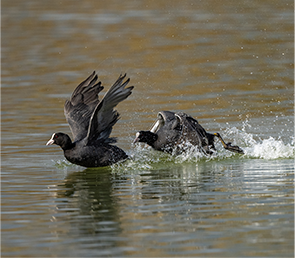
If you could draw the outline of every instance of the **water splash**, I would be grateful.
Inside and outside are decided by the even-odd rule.
[[[64,159],[63,160],[59,160],[55,161],[52,160],[53,164],[54,162],[55,167],[60,168],[58,169],[63,169],[74,166],[74,164],[70,163],[70,162]]]
[[[171,155],[161,152],[153,150],[152,148],[145,145],[137,145],[130,151],[129,156],[131,157],[129,161],[121,164],[123,165],[125,170],[150,170],[160,166],[159,164],[166,165],[170,163],[178,163],[192,162],[196,163],[201,162],[209,162],[213,160],[230,159],[236,159],[255,158],[271,160],[269,159],[294,158],[295,154],[294,137],[290,137],[290,143],[285,143],[279,136],[276,140],[273,136],[266,139],[262,139],[256,134],[247,133],[246,129],[251,127],[246,121],[241,131],[235,127],[229,128],[222,132],[221,131],[222,136],[226,142],[230,141],[233,145],[237,145],[243,149],[245,153],[244,155],[238,154],[224,149],[222,145],[219,141],[215,140],[215,144],[217,151],[214,151],[212,155],[207,155],[199,151],[198,148],[188,143],[184,144],[185,151],[179,155]]]
[[[123,162],[117,163],[113,165],[112,166],[113,171],[128,172],[132,170],[136,171],[137,170],[141,171],[146,170],[148,171],[153,169],[153,165],[159,163],[165,162],[165,156],[169,158],[168,154],[167,154],[160,152],[154,151],[149,147],[144,146],[144,145],[139,144],[132,147],[134,148],[128,153],[129,159]]]
[[[271,159],[288,158],[294,158],[295,152],[294,137],[290,137],[290,143],[285,143],[279,136],[276,140],[273,136],[266,139],[262,139],[258,136],[250,133],[245,132],[245,125],[242,130],[239,130],[235,127],[225,130],[225,137],[229,139],[234,139],[233,141],[234,145],[239,145],[244,150],[245,154],[244,156],[251,158]]]
[[[241,159],[254,158],[270,160],[277,159],[290,159],[295,157],[295,137],[290,137],[290,142],[286,144],[279,136],[278,138],[270,137],[266,139],[261,139],[258,135],[245,132],[252,127],[246,121],[241,130],[235,127],[229,128],[220,133],[226,142],[231,141],[233,145],[237,145],[243,149],[245,154],[243,155],[232,152],[224,149],[221,143],[216,138],[215,143],[217,151],[214,151],[212,155],[207,155],[199,151],[197,147],[193,146],[189,143],[184,143],[183,148],[184,146],[185,151],[179,155],[172,155],[158,151],[156,151],[144,144],[140,144],[134,145],[128,153],[130,158],[128,160],[112,165],[112,170],[129,173],[131,171],[144,171],[148,172],[154,169],[166,169],[171,165],[186,163],[190,163],[207,162],[226,159]],[[75,165],[65,160],[59,160],[55,162],[55,166],[60,169],[66,169]]]
[[[254,144],[254,145],[246,149],[246,154],[250,157],[260,158],[267,159],[289,158],[294,158],[294,147],[289,144],[285,144],[282,140],[277,140],[272,137],[268,139],[262,140],[262,142]]]

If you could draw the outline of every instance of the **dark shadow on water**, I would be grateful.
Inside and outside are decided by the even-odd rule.
[[[242,236],[248,241],[248,237],[233,230],[238,227],[247,232],[251,230],[257,219],[257,213],[261,214],[260,220],[268,226],[268,222],[264,222],[265,206],[257,206],[252,204],[268,202],[276,202],[277,195],[282,193],[281,185],[276,184],[282,176],[279,172],[271,175],[271,171],[276,170],[278,161],[264,161],[258,160],[254,165],[252,160],[239,159],[205,160],[197,163],[191,162],[176,163],[174,159],[168,159],[164,156],[160,158],[161,162],[156,162],[146,169],[140,166],[132,169],[132,160],[117,166],[84,170],[68,174],[56,187],[56,220],[66,227],[59,238],[71,239],[75,243],[79,244],[80,256],[85,256],[86,252],[92,252],[91,257],[98,251],[105,256],[113,256],[140,255],[145,243],[149,243],[148,250],[157,250],[161,244],[176,241],[172,232],[176,232],[183,243],[193,242],[194,247],[193,254],[203,253],[212,249],[206,242],[216,242],[219,235],[229,227],[237,237]],[[165,254],[176,254],[182,247],[164,245]],[[267,212],[272,212],[274,208],[270,205]],[[161,227],[157,227],[157,223],[161,223]]]
[[[219,177],[221,177],[220,173],[215,171],[216,168],[210,163],[203,162],[198,167],[195,163],[180,164],[176,164],[170,161],[163,165],[159,164],[154,168],[150,170],[140,171],[131,171],[127,175],[125,170],[121,175],[122,169],[114,169],[109,167],[90,169],[89,168],[79,172],[74,172],[67,175],[62,181],[57,184],[56,195],[56,201],[57,213],[60,213],[56,219],[68,221],[72,224],[71,231],[67,233],[72,236],[88,238],[89,242],[100,241],[102,245],[115,247],[120,240],[117,236],[122,232],[120,218],[120,212],[122,208],[122,200],[120,199],[122,195],[128,196],[122,198],[137,198],[142,207],[134,210],[135,214],[137,211],[147,204],[145,200],[151,200],[158,199],[165,202],[175,202],[176,206],[182,202],[187,201],[192,199],[191,193],[195,195],[201,192],[209,192],[213,190],[212,185],[217,182]],[[203,198],[194,198],[198,202],[205,204],[209,202],[204,202]],[[152,211],[157,213],[157,206],[155,206]],[[121,164],[121,168],[125,166]]]
[[[119,209],[117,199],[113,194],[112,170],[109,166],[104,168],[90,169],[86,169],[80,172],[75,172],[66,176],[66,178],[57,185],[56,194],[56,202],[57,212],[61,214],[56,218],[61,221],[65,221],[71,224],[70,229],[66,234],[68,238],[74,238],[78,244],[81,240],[85,245],[89,245],[96,249],[102,248],[106,251],[105,255],[109,254],[107,250],[116,247],[119,240],[118,236],[121,231],[119,216]]]

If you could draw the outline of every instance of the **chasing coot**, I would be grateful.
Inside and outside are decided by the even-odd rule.
[[[140,142],[144,142],[156,150],[163,151],[171,154],[174,153],[179,154],[185,150],[187,142],[194,146],[198,147],[200,151],[206,154],[213,154],[212,150],[215,150],[214,139],[216,137],[220,140],[224,148],[230,151],[242,154],[244,153],[242,149],[237,146],[232,146],[231,143],[225,143],[219,133],[207,133],[204,128],[200,125],[196,119],[182,112],[162,111],[158,113],[158,118],[150,130],[151,131],[140,131],[136,133],[136,137],[133,143]]]
[[[111,144],[116,142],[116,138],[109,138],[112,128],[119,119],[119,113],[114,108],[119,103],[127,98],[132,92],[133,86],[125,88],[131,79],[128,79],[124,82],[126,75],[121,75],[109,90],[105,94],[100,102],[97,94],[105,88],[101,84],[101,82],[97,82],[97,76],[94,71],[86,80],[79,84],[72,94],[71,99],[66,101],[64,107],[64,112],[66,119],[69,124],[73,137],[73,142],[67,134],[61,133],[54,133],[46,145],[56,144],[60,146],[64,152],[65,158],[72,163],[86,167],[99,167],[111,165],[128,157],[124,151],[118,147]]]

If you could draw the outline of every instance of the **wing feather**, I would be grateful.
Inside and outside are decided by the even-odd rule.
[[[90,120],[90,123],[87,135],[87,143],[85,144],[90,144],[94,141],[109,142],[115,142],[114,138],[109,138],[110,133],[111,135],[112,128],[119,119],[119,113],[114,109],[119,103],[127,98],[132,92],[133,86],[125,88],[130,81],[129,77],[125,82],[123,82],[127,74],[123,75],[120,75],[116,82],[113,85],[104,96],[100,103],[96,106]]]
[[[64,112],[66,119],[69,124],[73,137],[74,141],[80,140],[86,137],[88,131],[90,119],[95,107],[99,104],[98,93],[104,88],[101,84],[101,82],[96,83],[98,78],[94,71],[88,78],[79,84],[73,92],[71,98],[65,102]]]

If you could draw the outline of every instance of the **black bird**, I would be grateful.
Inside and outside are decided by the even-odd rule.
[[[126,153],[121,149],[111,144],[116,142],[116,138],[109,138],[112,128],[119,119],[119,113],[114,108],[119,103],[127,98],[132,92],[133,86],[125,88],[131,79],[128,79],[124,82],[126,75],[121,75],[99,102],[98,93],[104,89],[100,82],[96,82],[98,78],[94,71],[86,80],[79,84],[72,94],[71,99],[66,101],[64,107],[64,112],[66,119],[69,124],[73,137],[73,142],[67,134],[61,133],[54,133],[46,145],[57,144],[63,149],[65,158],[72,163],[86,167],[99,167],[111,165],[128,157]]]
[[[212,150],[215,150],[214,139],[216,137],[220,139],[225,149],[238,153],[243,154],[243,150],[237,146],[232,146],[231,143],[225,143],[219,133],[207,133],[204,128],[200,125],[196,119],[182,112],[162,111],[158,113],[158,118],[150,130],[151,131],[140,131],[136,133],[136,137],[133,143],[140,142],[144,142],[156,150],[163,151],[171,154],[174,153],[179,154],[185,150],[186,146],[186,142],[198,147],[200,151],[206,154],[213,154]]]

